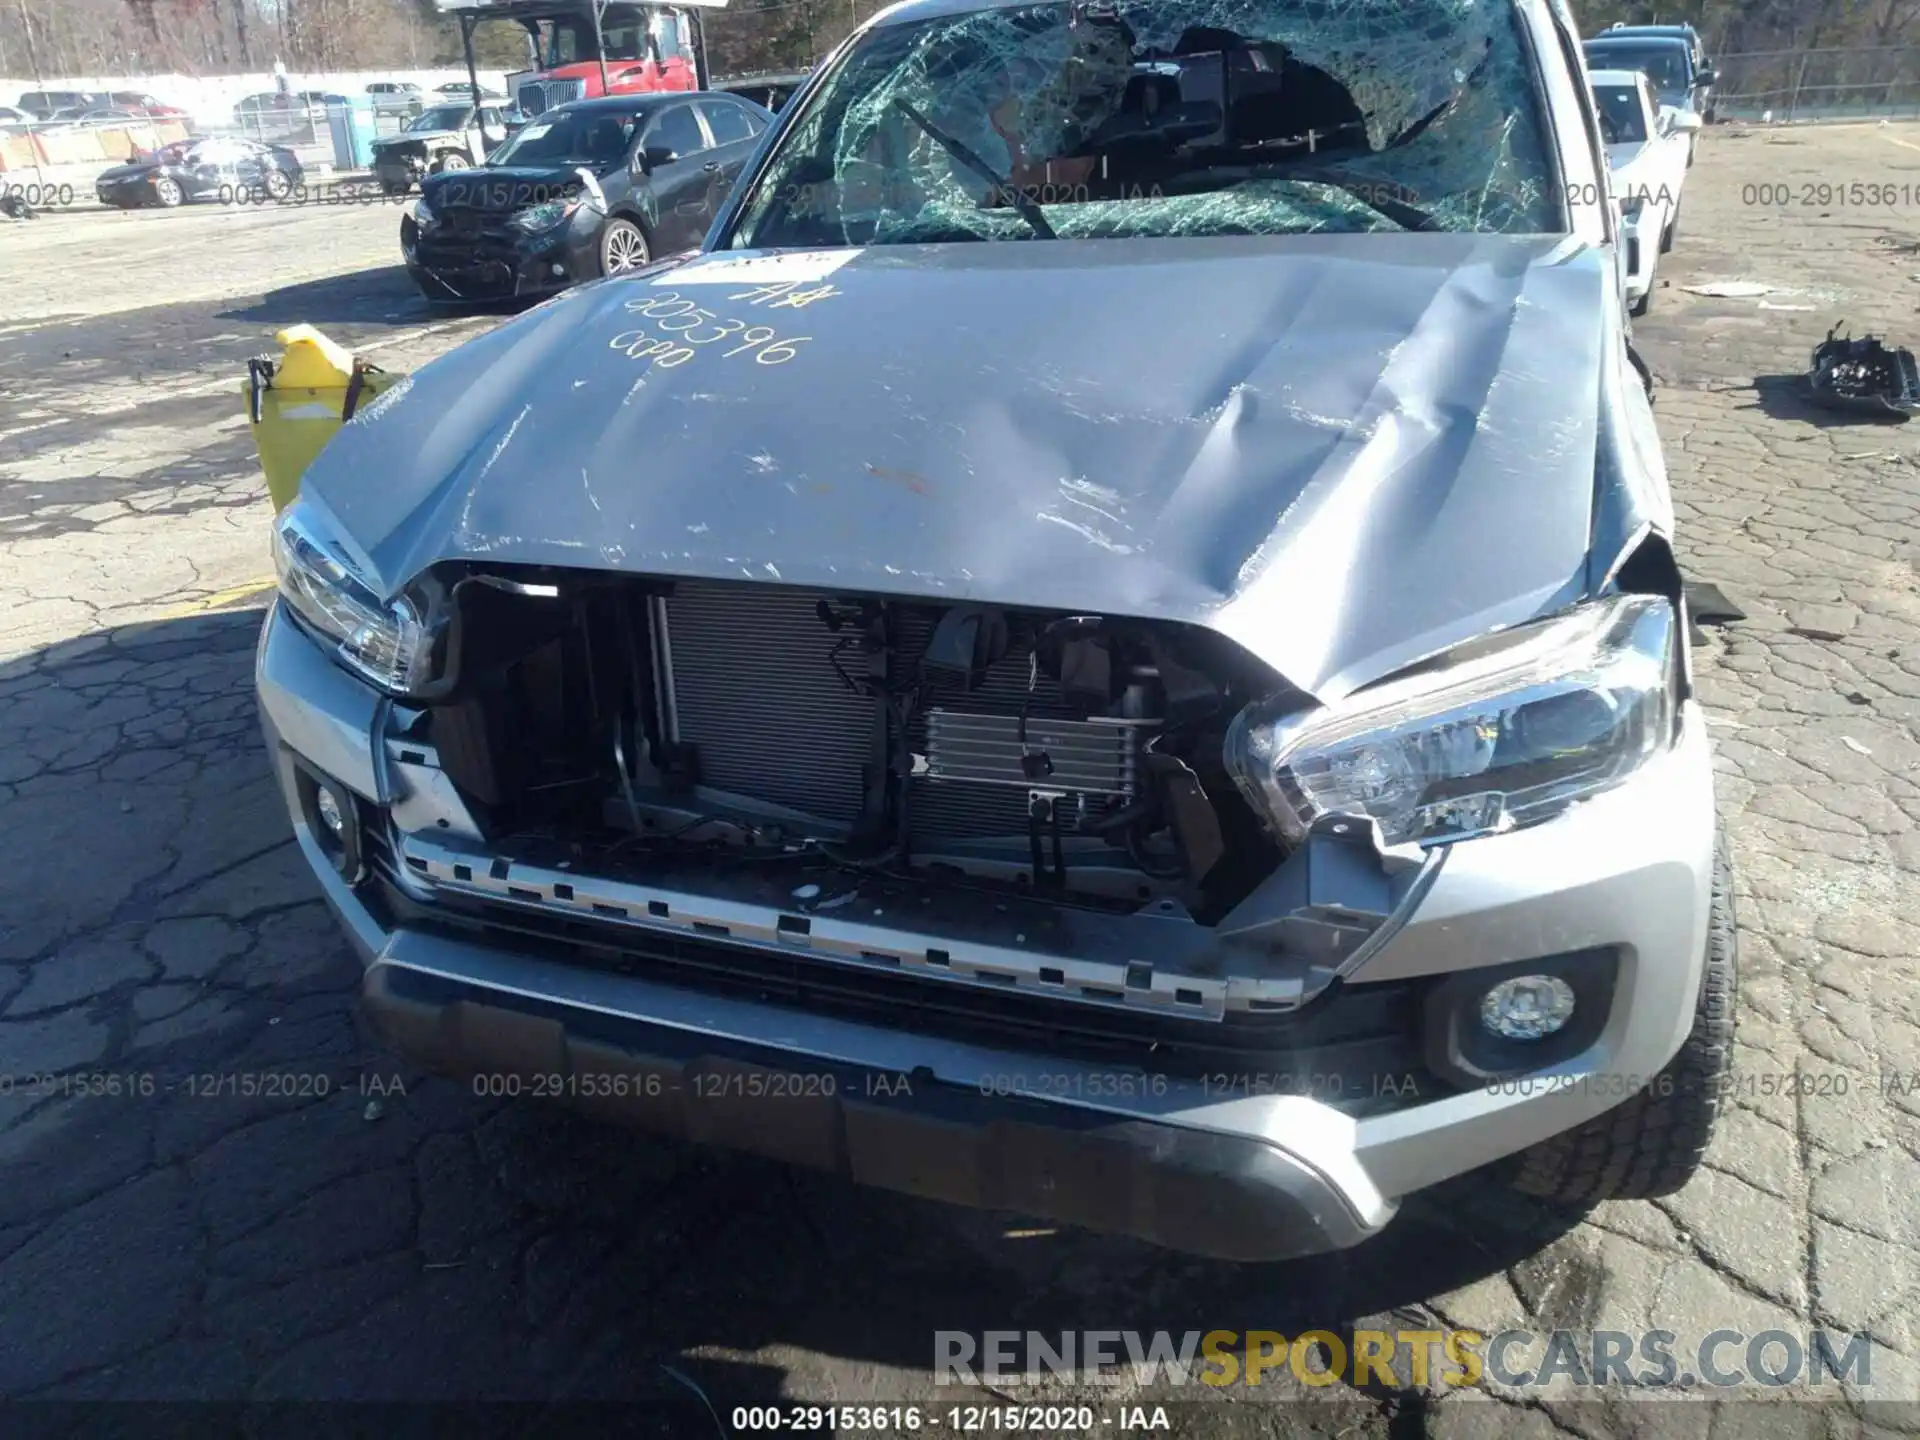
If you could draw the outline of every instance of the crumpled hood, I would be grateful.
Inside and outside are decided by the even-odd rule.
[[[1228,635],[1323,701],[1469,637],[1555,610],[1585,594],[1604,310],[1613,299],[1610,256],[1555,238],[1419,233],[1134,241],[1031,242],[708,256],[572,291],[434,362],[363,410],[317,460],[304,485],[338,521],[375,583],[391,593],[437,561],[537,563],[672,576],[705,576],[1196,622]]]
[[[464,132],[437,129],[422,131],[404,131],[376,138],[371,147],[375,152],[411,145],[419,145],[437,141],[464,139]]]

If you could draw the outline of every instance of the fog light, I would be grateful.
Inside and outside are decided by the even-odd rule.
[[[553,263],[550,267],[551,272],[554,277],[564,277],[567,273],[564,265],[557,263]]]
[[[1480,1022],[1489,1033],[1510,1040],[1535,1040],[1555,1034],[1567,1024],[1576,1009],[1574,991],[1566,981],[1550,975],[1529,975],[1504,980],[1486,991],[1480,1003]]]
[[[300,813],[315,844],[340,875],[351,884],[356,884],[365,876],[360,816],[351,793],[336,783],[323,779],[297,764],[295,768]]]
[[[338,801],[329,787],[319,786],[315,798],[315,811],[329,833],[337,840],[343,838],[346,822]]]

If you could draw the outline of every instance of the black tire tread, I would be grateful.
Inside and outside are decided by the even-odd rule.
[[[1616,1107],[1563,1134],[1552,1137],[1520,1153],[1513,1183],[1523,1192],[1559,1205],[1586,1206],[1608,1199],[1650,1199],[1672,1194],[1684,1187],[1699,1170],[1722,1105],[1725,1077],[1732,1066],[1737,998],[1737,920],[1733,903],[1731,863],[1723,837],[1716,846],[1710,918],[1701,986],[1692,1031],[1656,1083]]]

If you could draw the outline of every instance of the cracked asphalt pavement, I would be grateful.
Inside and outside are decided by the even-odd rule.
[[[1411,1201],[1383,1239],[1353,1253],[1285,1265],[1236,1268],[866,1191],[765,1161],[680,1147],[419,1074],[371,1046],[353,1016],[357,970],[296,854],[260,745],[250,684],[270,510],[240,410],[244,364],[282,324],[311,320],[390,368],[407,369],[500,321],[429,313],[397,269],[392,208],[49,216],[0,235],[0,808],[0,1169],[0,1396],[228,1399],[647,1399],[665,1434],[715,1433],[696,1385],[719,1411],[768,1401],[952,1401],[931,1377],[935,1331],[1471,1328],[1851,1331],[1874,1337],[1872,1383],[1762,1406],[1765,1429],[1798,1435],[1920,1425],[1915,1245],[1920,1242],[1920,712],[1920,428],[1841,422],[1805,407],[1792,381],[1835,318],[1920,343],[1920,215],[1882,206],[1800,204],[1803,183],[1920,181],[1920,128],[1739,131],[1704,134],[1681,229],[1637,338],[1659,379],[1656,407],[1680,508],[1683,564],[1745,606],[1747,620],[1706,630],[1698,655],[1738,878],[1745,960],[1734,1098],[1701,1178],[1672,1200],[1556,1216],[1473,1176]],[[1298,1411],[1249,1402],[1307,1392],[1296,1383],[1217,1393],[1173,1418],[1189,1434],[1639,1433],[1656,1413],[1617,1393],[1448,1389],[1400,1383],[1316,1388]],[[1661,1406],[1659,1429],[1745,1434],[1758,1401]],[[1763,297],[1709,299],[1684,287],[1734,277],[1775,287]],[[1786,183],[1789,204],[1752,205],[1759,182]]]

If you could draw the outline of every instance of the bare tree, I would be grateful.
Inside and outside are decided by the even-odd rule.
[[[235,31],[240,62],[243,68],[250,70],[253,62],[248,37],[248,0],[229,0],[232,18]]]
[[[43,75],[35,42],[33,22],[29,14],[26,0],[19,0],[19,9],[23,35],[31,73],[37,85],[41,80]]]
[[[292,69],[382,69],[414,64],[459,65],[459,31],[426,0],[0,0],[0,73],[23,66],[38,79],[170,71],[214,73],[263,65],[278,55]],[[1920,0],[1572,0],[1582,29],[1590,34],[1615,21],[1692,21],[1718,52],[1836,48],[1862,52],[1830,77],[1835,83],[1880,85],[1906,73],[1894,56],[1908,46],[1920,51]],[[707,18],[714,73],[802,69],[812,64],[882,2],[875,0],[735,0]],[[516,68],[525,63],[525,34],[515,25],[490,22],[476,32],[476,49],[484,64]],[[1886,56],[1877,71],[1867,62],[1870,49]]]

